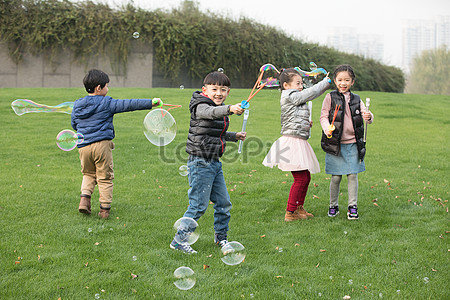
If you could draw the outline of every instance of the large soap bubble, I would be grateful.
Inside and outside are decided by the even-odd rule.
[[[185,245],[192,245],[198,240],[199,236],[198,234],[194,232],[199,224],[192,218],[186,217],[182,217],[176,221],[174,225],[174,229],[177,231],[174,239],[178,244]]]
[[[146,115],[143,123],[144,129],[144,133],[147,139],[153,144],[157,146],[164,146],[172,142],[176,135],[176,122],[172,115],[167,111],[163,109],[154,109]]]
[[[178,289],[183,290],[188,290],[192,288],[195,285],[196,281],[195,274],[194,272],[191,268],[183,266],[178,268],[174,271],[174,276],[177,280],[173,283]]]
[[[56,138],[56,143],[59,148],[64,151],[69,151],[73,150],[76,146],[84,141],[84,136],[80,133],[76,133],[73,131],[69,129],[65,129],[58,133],[58,134]]]
[[[221,259],[225,264],[230,265],[237,265],[243,262],[246,256],[245,249],[245,247],[240,243],[236,241],[232,241],[224,245],[221,249],[224,256]]]

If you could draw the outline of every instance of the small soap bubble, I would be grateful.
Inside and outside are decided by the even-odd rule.
[[[400,294],[400,290],[395,291],[398,293],[396,294]]]
[[[428,277],[424,277],[423,279],[425,284],[429,283],[429,278]]]
[[[186,217],[182,217],[175,222],[174,226],[173,226],[176,231],[176,233],[174,239],[178,244],[185,245],[192,245],[198,240],[199,236],[198,234],[194,232],[199,224],[192,218]]]
[[[195,275],[194,271],[191,268],[183,266],[178,268],[174,271],[174,276],[177,280],[173,283],[178,289],[183,290],[188,290],[192,288],[195,284],[196,282]]]
[[[353,280],[351,279],[349,279],[348,283],[351,284],[353,284]]]
[[[100,299],[100,294],[98,293],[96,294],[95,295],[95,299]]]
[[[278,251],[278,252],[282,253],[280,252],[283,252],[283,248],[279,248]]]
[[[245,247],[240,243],[236,241],[232,241],[224,245],[221,249],[224,256],[224,257],[221,258],[222,262],[223,262],[228,265],[237,265],[243,262],[246,256],[245,251]]]
[[[344,231],[344,233],[346,236],[348,232],[346,231]]]
[[[189,169],[187,165],[183,165],[179,167],[179,174],[182,176],[187,176],[189,173]]]
[[[138,39],[140,37],[140,33],[136,31],[136,32],[133,33],[133,37],[134,39]]]
[[[322,293],[319,292],[318,295],[320,298],[322,295]]]
[[[380,291],[379,296],[379,298],[383,298],[383,295]]]
[[[180,85],[179,89],[180,88],[182,90],[185,88],[184,85]]]
[[[218,68],[218,70],[216,71],[223,73],[224,73],[224,69],[222,68]]]
[[[331,280],[333,280],[333,277],[331,276],[328,278]]]
[[[88,228],[88,232],[91,233],[92,232],[92,228]]]
[[[56,138],[56,143],[59,148],[64,151],[69,151],[73,150],[76,146],[80,138],[75,132],[69,129],[66,129],[59,132]],[[84,142],[84,138],[83,136],[83,140]]]
[[[136,261],[137,260],[137,256],[133,256],[132,259],[134,261]]]

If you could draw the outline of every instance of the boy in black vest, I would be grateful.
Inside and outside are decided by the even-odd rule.
[[[183,217],[192,218],[197,221],[206,211],[210,201],[214,203],[214,217],[215,243],[222,247],[227,243],[228,224],[230,219],[230,210],[232,206],[227,190],[222,168],[222,163],[218,160],[224,153],[227,141],[245,140],[246,132],[227,132],[229,121],[228,115],[235,114],[241,114],[245,111],[238,104],[225,106],[224,102],[230,91],[230,80],[226,75],[220,72],[212,72],[205,77],[201,91],[194,92],[189,105],[191,116],[190,125],[186,148],[189,157],[187,165],[189,169],[189,182],[190,188],[188,192],[189,206]],[[187,242],[187,238],[193,229],[185,228],[179,230],[169,247],[187,253],[197,253]]]

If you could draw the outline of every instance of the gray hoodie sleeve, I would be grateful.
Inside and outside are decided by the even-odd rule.
[[[197,105],[196,112],[196,117],[200,119],[208,119],[210,120],[220,118],[229,115],[229,105],[223,105],[214,107],[207,104],[206,104],[200,103],[202,104]]]

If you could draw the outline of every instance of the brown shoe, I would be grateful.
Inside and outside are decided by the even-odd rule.
[[[302,219],[307,219],[306,215],[300,215],[299,213],[286,211],[285,217],[285,221],[287,222]]]
[[[91,197],[90,195],[86,195],[82,194],[81,197],[79,207],[79,212],[82,213],[87,214],[91,214]]]
[[[105,208],[107,209],[100,207],[100,211],[98,215],[103,219],[105,219],[109,218],[110,212],[110,208]]]
[[[305,215],[307,217],[314,217],[314,215],[310,213],[309,213],[304,209],[303,205],[300,205],[294,213],[295,213],[295,212],[300,214],[301,215]]]

